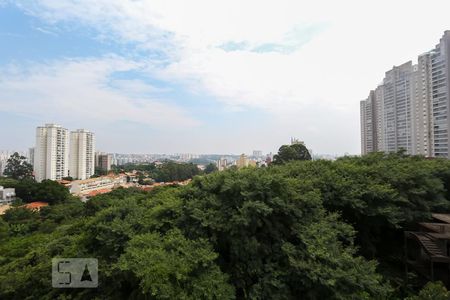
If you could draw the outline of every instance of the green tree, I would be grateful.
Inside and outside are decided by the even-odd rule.
[[[15,236],[28,234],[36,230],[39,226],[39,213],[22,207],[16,207],[7,210],[3,216],[3,219],[8,223],[9,227],[9,232]]]
[[[295,144],[291,145],[284,145],[279,148],[278,154],[274,155],[274,159],[273,163],[276,164],[283,164],[290,161],[301,160],[311,160],[311,156],[308,150],[305,145],[301,144]]]
[[[129,243],[124,255],[120,257],[119,266],[122,271],[130,271],[135,276],[144,295],[148,295],[155,299],[234,299],[235,295],[233,287],[227,283],[227,277],[214,262],[218,256],[205,239],[194,240],[187,240],[179,230],[173,230],[162,236],[157,233],[149,233],[135,236]]]
[[[0,270],[0,299],[166,299],[171,298],[222,299],[226,298],[253,299],[399,299],[413,295],[409,300],[448,299],[448,293],[441,284],[430,283],[423,287],[403,282],[403,230],[412,230],[418,222],[429,219],[431,212],[450,212],[450,161],[443,159],[426,159],[399,153],[392,154],[374,153],[363,157],[346,157],[333,161],[292,161],[262,169],[229,170],[195,177],[191,184],[181,187],[160,187],[148,192],[137,189],[116,189],[110,193],[96,196],[85,204],[70,196],[47,197],[56,186],[54,182],[37,183],[28,179],[18,181],[8,178],[6,182],[27,197],[25,201],[53,199],[53,204],[37,212],[19,208],[9,209],[0,219]],[[51,257],[98,257],[102,280],[98,289],[51,289]],[[187,176],[195,172],[191,165],[184,164],[180,167],[169,164],[164,169],[163,176]],[[160,167],[150,172],[160,172]]]
[[[0,177],[0,186],[2,186],[8,188],[16,188],[19,182],[18,180],[7,177]]]
[[[11,178],[20,180],[26,178],[32,178],[33,176],[33,169],[32,165],[27,162],[27,158],[23,156],[19,155],[19,153],[15,152],[7,161],[7,163],[4,172],[5,175],[11,177]]]
[[[197,175],[200,174],[200,170],[198,169],[197,165],[190,163],[180,163],[169,161],[164,163],[156,170],[155,179],[158,182],[182,181],[192,178]]]
[[[219,256],[218,260],[220,267],[230,275],[230,279],[236,289],[237,297],[245,299],[294,299],[300,295],[307,299],[366,299],[378,296],[387,296],[390,290],[375,270],[377,264],[356,255],[356,249],[352,246],[354,233],[350,226],[344,223],[335,215],[328,214],[323,207],[320,193],[311,185],[310,180],[292,179],[266,168],[264,169],[217,172],[205,177],[196,177],[181,195],[185,200],[185,220],[180,225],[191,238],[203,238],[211,240]]]
[[[208,163],[210,164],[206,165],[205,170],[204,169],[205,174],[209,174],[218,170],[217,165],[213,163]]]
[[[19,182],[16,186],[16,194],[18,197],[26,202],[40,201],[47,202],[51,204],[61,203],[67,201],[71,196],[68,189],[55,181],[49,180],[44,180],[40,183],[34,181],[30,179],[24,179]]]
[[[428,282],[425,286],[419,293],[417,296],[414,296],[406,298],[406,300],[449,300],[450,298],[450,293],[442,283],[443,282]]]

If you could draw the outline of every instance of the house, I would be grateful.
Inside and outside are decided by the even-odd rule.
[[[5,188],[2,186],[0,186],[0,205],[3,205],[12,203],[15,199],[16,198],[15,189],[13,188]]]
[[[425,222],[419,223],[419,231],[404,231],[405,245],[405,261],[406,273],[410,267],[428,280],[434,281],[437,280],[441,281],[448,287],[450,287],[450,214],[432,214],[433,222]]]

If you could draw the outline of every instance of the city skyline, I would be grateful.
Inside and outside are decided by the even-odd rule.
[[[429,50],[450,26],[450,21],[446,16],[450,3],[443,1],[436,2],[440,9],[409,1],[365,3],[358,1],[319,1],[314,3],[286,0],[274,2],[248,1],[244,3],[231,1],[212,4],[206,1],[174,2],[169,5],[164,1],[10,1],[0,0],[0,38],[5,46],[0,48],[0,126],[3,130],[0,149],[26,149],[33,144],[33,133],[30,129],[45,123],[63,124],[69,128],[88,128],[97,134],[97,147],[103,151],[118,153],[249,153],[256,149],[274,153],[293,136],[300,138],[316,153],[341,154],[360,154],[359,102],[380,78],[380,74],[401,62],[410,60]],[[424,11],[432,12],[433,17],[427,17]]]

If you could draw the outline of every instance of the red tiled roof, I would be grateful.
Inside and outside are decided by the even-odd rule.
[[[97,195],[102,194],[108,193],[112,191],[112,189],[99,189],[101,190],[96,190],[92,191],[87,194],[88,197],[92,197]]]
[[[49,205],[47,202],[37,201],[35,202],[33,202],[23,205],[23,207],[28,209],[35,210],[39,210],[43,207],[45,207]]]

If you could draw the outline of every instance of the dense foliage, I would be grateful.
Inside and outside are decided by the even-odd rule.
[[[286,163],[292,161],[297,161],[310,160],[312,159],[308,149],[307,150],[306,146],[300,143],[294,143],[296,144],[288,145],[283,145],[280,147],[278,152],[274,157],[273,163],[278,165]]]
[[[157,182],[161,182],[182,181],[193,178],[195,176],[200,174],[201,172],[195,164],[191,163],[181,163],[170,161],[166,161],[159,165],[155,165],[154,163],[142,164],[128,164],[121,166],[113,166],[113,171],[116,173],[123,172],[127,172],[138,171],[143,181],[146,178],[151,178]]]
[[[9,210],[0,220],[0,299],[7,299],[125,299],[404,299],[448,299],[448,291],[439,283],[430,283],[424,287],[405,282],[401,260],[403,230],[411,229],[417,221],[428,219],[432,211],[449,212],[450,162],[446,160],[429,160],[397,154],[373,154],[362,158],[348,157],[334,161],[300,161],[258,169],[230,170],[197,177],[186,187],[165,187],[146,192],[135,189],[118,189],[108,194],[100,195],[85,203],[69,199],[64,204],[56,203],[37,212],[16,208]],[[99,261],[100,284],[98,289],[51,289],[51,266],[52,257],[96,257]]]
[[[19,155],[19,153],[15,152],[7,161],[6,167],[5,167],[4,171],[4,175],[8,176],[14,179],[18,179],[31,178],[33,177],[33,169],[32,165],[27,162],[27,158],[23,156]]]
[[[54,181],[48,180],[44,180],[40,183],[31,178],[26,178],[21,180],[17,180],[10,178],[0,178],[0,186],[15,188],[16,194],[17,197],[24,202],[31,202],[38,201],[47,202],[51,204],[62,203],[66,202],[71,196],[67,188],[61,185]]]

